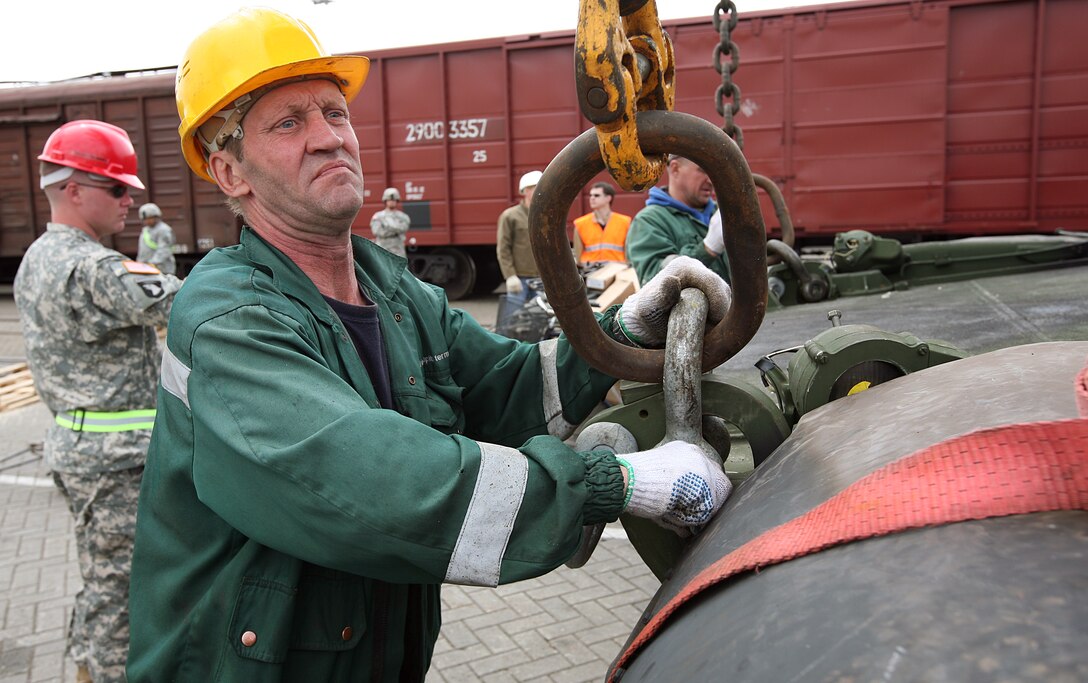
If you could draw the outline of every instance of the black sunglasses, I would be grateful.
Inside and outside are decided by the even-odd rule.
[[[107,187],[103,186],[74,182],[74,180],[71,184],[100,189],[105,191],[111,195],[114,199],[120,199],[126,195],[129,191],[128,185],[118,184]]]

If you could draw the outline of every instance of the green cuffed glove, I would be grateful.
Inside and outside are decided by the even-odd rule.
[[[627,468],[629,498],[624,512],[640,517],[647,518],[683,536],[704,526],[724,503],[733,487],[720,466],[710,460],[698,446],[682,441],[673,441],[649,450],[617,456],[621,465]]]

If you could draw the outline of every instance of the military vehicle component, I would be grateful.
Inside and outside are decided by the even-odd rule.
[[[772,282],[770,307],[834,299],[839,297],[877,294],[924,285],[1027,272],[1066,265],[1088,264],[1088,233],[1064,231],[1054,235],[1015,235],[965,238],[947,241],[906,244],[862,230],[852,230],[836,235],[829,259],[821,261],[803,259],[789,248],[769,240],[773,252],[782,256],[784,263],[769,267],[768,276]]]
[[[632,650],[636,630],[611,679],[624,682],[703,679],[749,681],[784,680],[1080,680],[1088,669],[1084,635],[1088,627],[1088,576],[1083,567],[1088,548],[1088,474],[1083,453],[1088,452],[1088,423],[1078,417],[1072,380],[1088,358],[1087,342],[1055,342],[1014,347],[966,358],[874,387],[846,401],[833,401],[804,416],[782,446],[742,484],[670,572],[639,624],[644,626],[687,590],[692,594],[683,606],[655,626],[656,634]],[[1010,458],[1029,457],[1023,477],[1036,490],[1078,482],[1080,493],[1065,497],[1064,509],[943,523],[949,502],[959,503],[976,485],[970,465],[937,488],[921,469],[917,473],[918,487],[890,502],[907,506],[924,493],[929,526],[845,543],[738,574],[716,584],[703,573],[747,543],[798,519],[874,472],[949,440],[966,439],[1030,422],[1027,431],[1010,430],[1025,441],[986,446]],[[1054,447],[1075,454],[1061,465],[1036,447],[1051,427],[1066,435]],[[831,515],[831,524],[853,512],[867,520],[868,503]],[[990,469],[999,476],[1004,465]]]

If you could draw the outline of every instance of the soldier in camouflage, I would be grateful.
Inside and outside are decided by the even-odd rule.
[[[79,566],[83,582],[69,626],[68,651],[78,665],[77,681],[124,681],[129,635],[127,600],[137,501],[154,415],[161,356],[155,325],[166,325],[174,294],[182,281],[104,246],[98,240],[121,231],[132,202],[128,188],[144,189],[136,174],[136,156],[125,130],[99,121],[72,121],[51,134],[41,157],[41,184],[51,207],[51,222],[23,256],[13,290],[22,322],[28,361],[39,395],[56,417],[45,438],[45,461],[75,520]]]
[[[163,221],[161,209],[155,203],[146,203],[139,208],[138,215],[144,226],[140,236],[136,260],[153,265],[163,273],[172,275],[176,273],[176,262],[174,254],[176,240],[173,230],[170,225]]]
[[[386,208],[375,213],[371,220],[371,228],[377,244],[392,253],[402,257],[406,257],[405,236],[410,226],[410,217],[404,212],[398,209],[400,194],[397,189],[392,187],[384,190],[382,198]]]

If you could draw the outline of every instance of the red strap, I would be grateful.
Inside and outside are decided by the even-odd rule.
[[[1001,426],[977,431],[926,448],[875,471],[803,515],[767,531],[711,565],[694,578],[650,620],[610,669],[608,679],[611,683],[643,645],[653,638],[676,610],[704,590],[738,574],[794,559],[840,544],[921,527],[970,520],[1056,510],[1088,510],[1088,419]]]

